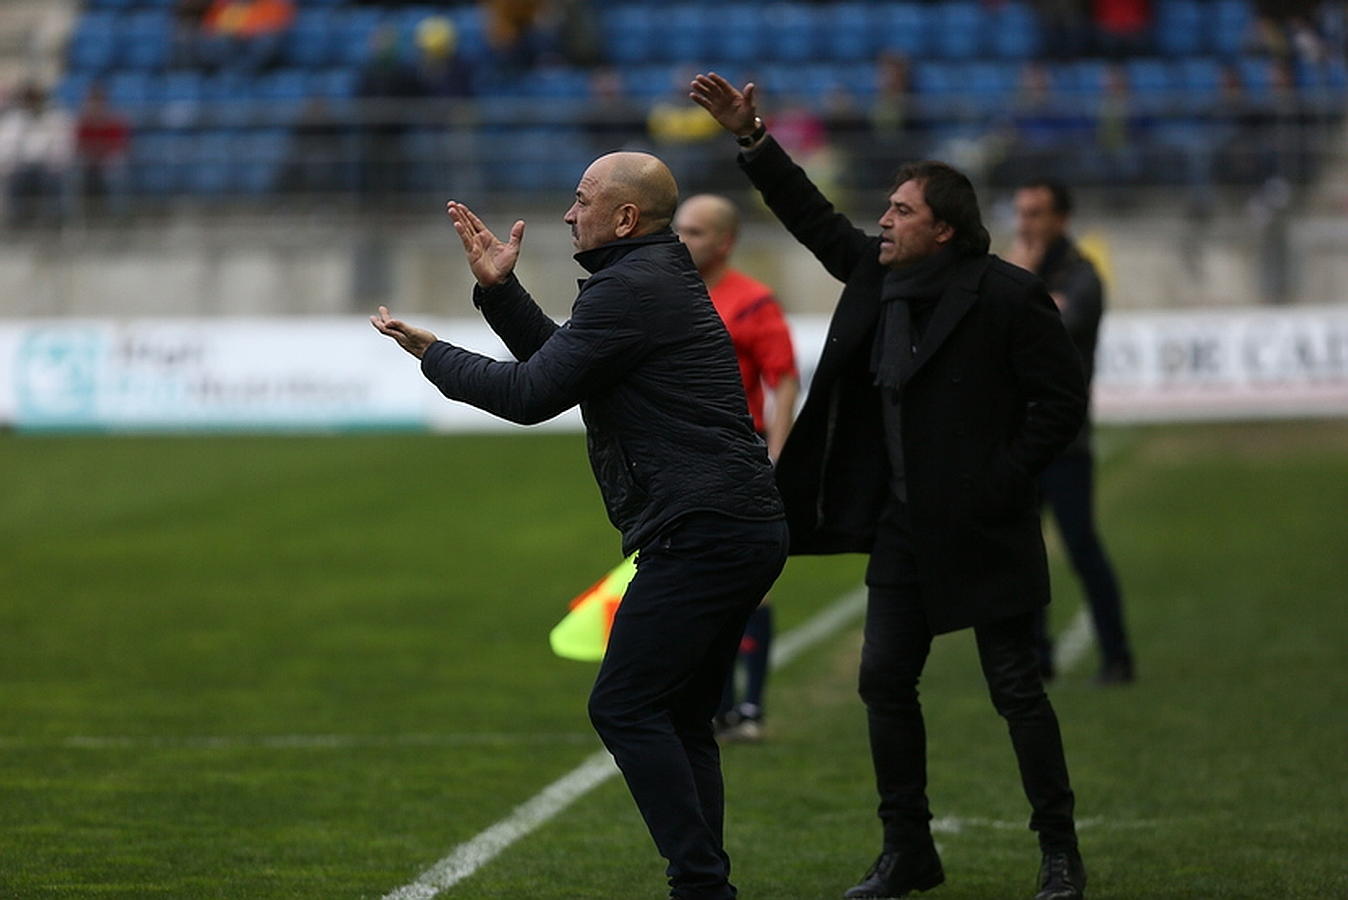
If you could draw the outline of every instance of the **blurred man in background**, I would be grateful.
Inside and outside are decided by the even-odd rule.
[[[729,266],[739,233],[739,212],[731,201],[719,195],[703,194],[688,198],[678,209],[673,228],[685,244],[730,335],[738,359],[744,390],[757,433],[766,440],[770,460],[776,461],[791,427],[800,386],[789,329],[771,288]],[[765,692],[773,631],[772,609],[766,597],[748,621],[738,654],[746,675],[744,695],[737,704],[733,670],[716,721],[721,738],[752,741],[761,739]]]
[[[1044,690],[1035,652],[1035,613],[1049,601],[1048,571],[1033,480],[1080,429],[1087,403],[1080,362],[1041,281],[991,255],[976,196],[967,177],[941,162],[914,163],[900,168],[874,238],[842,216],[768,133],[756,110],[754,85],[740,91],[715,73],[696,76],[690,96],[738,139],[740,164],[777,218],[844,286],[806,402],[778,461],[777,478],[788,516],[792,553],[868,552],[868,600],[858,687],[867,712],[883,835],[882,852],[846,898],[890,898],[941,884],[945,874],[930,832],[925,727],[917,687],[935,635],[972,627],[991,700],[1006,722],[1042,852],[1037,900],[1081,900],[1087,879],[1075,832],[1074,803],[1057,717]]]
[[[1086,591],[1102,660],[1096,679],[1101,684],[1128,684],[1135,678],[1133,658],[1123,620],[1121,595],[1116,575],[1099,538],[1094,522],[1092,429],[1089,416],[1071,445],[1039,475],[1040,488],[1052,511],[1070,559]],[[1093,375],[1098,332],[1104,306],[1103,285],[1094,267],[1067,234],[1073,200],[1066,185],[1053,179],[1031,179],[1015,192],[1016,239],[1005,259],[1039,275],[1046,284],[1082,360],[1088,387]],[[1041,609],[1038,622],[1040,666],[1045,678],[1054,678],[1055,668],[1045,613]]]
[[[568,322],[559,326],[540,309],[514,275],[525,225],[517,220],[506,243],[498,240],[468,208],[451,201],[449,209],[476,281],[473,300],[518,361],[498,362],[436,339],[435,335],[393,319],[383,306],[372,324],[422,361],[422,372],[446,395],[523,425],[544,421],[579,403],[585,423],[590,460],[611,520],[622,533],[624,555],[638,549],[637,570],[613,621],[609,642],[589,703],[590,719],[616,761],[668,867],[671,897],[681,900],[730,900],[736,896],[723,843],[724,791],[712,722],[747,619],[784,566],[788,538],[769,460],[750,420],[731,344],[687,251],[670,229],[678,201],[675,180],[664,163],[649,154],[625,152],[601,156],[583,174],[565,220],[571,226],[577,261],[593,275],[583,283]]]

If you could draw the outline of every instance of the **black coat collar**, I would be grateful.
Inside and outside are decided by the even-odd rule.
[[[612,265],[637,248],[657,244],[678,242],[678,238],[668,227],[659,231],[638,237],[624,238],[576,253],[573,258],[592,275]]]

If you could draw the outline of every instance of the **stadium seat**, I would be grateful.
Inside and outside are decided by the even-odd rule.
[[[166,65],[171,41],[171,23],[166,13],[159,11],[139,11],[121,17],[115,30],[117,37],[116,65],[132,68],[147,69],[160,69]]]
[[[712,44],[709,50],[712,57],[734,63],[757,63],[767,55],[762,9],[756,6],[742,3],[723,7],[720,13],[719,27],[712,31]]]
[[[82,16],[70,40],[67,53],[70,69],[94,74],[106,71],[114,62],[117,50],[117,37],[113,32],[117,19],[116,14],[105,12],[90,12]]]
[[[685,5],[671,8],[662,14],[663,23],[658,30],[659,35],[651,51],[652,58],[672,62],[693,62],[705,59],[709,53],[711,34],[715,27],[715,20],[702,9]]]
[[[995,55],[1005,58],[1022,59],[1034,57],[1039,53],[1042,43],[1042,34],[1038,18],[1030,7],[1021,2],[1009,2],[983,14],[990,17],[988,36],[990,48]]]
[[[211,196],[227,193],[233,188],[233,173],[236,145],[234,135],[228,131],[208,131],[197,135],[191,144],[190,155],[181,175],[182,188],[192,194]]]
[[[133,112],[145,109],[156,99],[151,74],[137,70],[124,70],[113,73],[104,80],[108,100],[112,106]]]
[[[291,145],[291,133],[284,129],[263,129],[243,133],[232,140],[234,163],[229,182],[230,187],[243,193],[256,195],[269,193],[277,189],[280,174],[289,156]]]
[[[656,15],[648,8],[636,5],[629,5],[615,9],[601,18],[601,22],[606,52],[610,61],[621,64],[642,64],[652,62],[658,25]]]
[[[767,6],[764,10],[766,49],[774,59],[784,62],[810,62],[818,56],[822,43],[819,39],[825,29],[831,26],[824,22],[817,22],[814,13],[810,8],[794,3]]]
[[[915,58],[925,58],[929,52],[930,28],[924,6],[913,3],[902,3],[875,9],[874,21],[878,50],[898,53]]]
[[[982,50],[984,26],[987,18],[978,5],[970,0],[953,0],[931,6],[929,14],[931,18],[931,45],[937,56],[952,59],[966,59],[976,55]]]
[[[1134,93],[1142,97],[1159,98],[1172,94],[1175,86],[1171,67],[1166,61],[1154,58],[1135,58],[1124,63],[1129,83]]]
[[[286,37],[282,55],[285,63],[294,66],[316,68],[328,65],[335,55],[334,39],[337,33],[337,18],[327,10],[306,10],[300,12]]]
[[[823,52],[827,57],[840,62],[848,62],[869,59],[874,55],[878,44],[875,23],[871,8],[864,3],[848,2],[834,5],[830,8],[831,20],[821,34]]]
[[[1247,0],[1215,0],[1209,19],[1212,52],[1225,58],[1237,57],[1244,49],[1253,27],[1253,11]]]
[[[371,48],[371,38],[384,19],[383,14],[377,9],[357,8],[343,11],[335,23],[335,38],[332,49],[332,62],[344,64],[359,68],[368,60]]]
[[[1201,53],[1205,48],[1203,44],[1204,34],[1212,27],[1205,20],[1202,10],[1196,0],[1160,0],[1156,8],[1153,30],[1155,47],[1159,53],[1171,56],[1183,56]]]

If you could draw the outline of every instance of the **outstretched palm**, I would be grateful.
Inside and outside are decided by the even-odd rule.
[[[452,200],[447,206],[447,211],[462,242],[469,267],[479,284],[485,287],[498,284],[506,279],[513,270],[518,258],[525,228],[523,220],[516,221],[512,227],[509,242],[501,242],[467,206]]]
[[[690,85],[690,97],[709,112],[716,121],[726,130],[738,135],[746,135],[753,131],[756,112],[756,87],[751,81],[741,92],[720,75],[713,73],[697,75]]]

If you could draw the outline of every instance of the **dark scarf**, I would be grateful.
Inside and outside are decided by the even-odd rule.
[[[922,336],[960,258],[954,247],[947,246],[933,255],[909,265],[887,271],[882,282],[880,314],[873,348],[871,366],[877,385],[897,390],[901,385],[899,373],[901,361],[912,356],[921,342]]]

